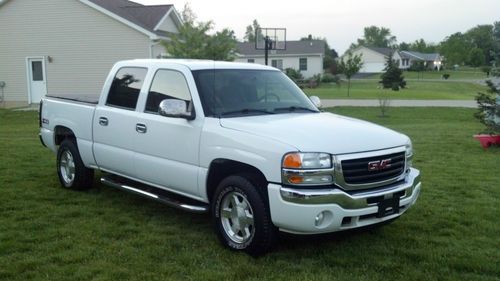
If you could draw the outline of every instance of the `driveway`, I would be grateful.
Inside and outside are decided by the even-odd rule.
[[[394,107],[454,107],[473,108],[477,108],[477,103],[473,100],[408,100],[390,100],[389,106]],[[376,107],[380,106],[379,100],[375,99],[333,99],[323,99],[321,100],[323,107],[351,106],[370,107]]]

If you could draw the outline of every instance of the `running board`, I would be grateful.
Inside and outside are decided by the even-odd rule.
[[[186,211],[196,213],[204,213],[208,212],[208,205],[200,202],[199,203],[192,199],[186,198],[185,202],[186,201],[193,202],[191,203],[182,202],[181,196],[174,194],[165,194],[169,192],[158,189],[153,187],[141,188],[138,186],[147,187],[144,185],[137,182],[137,187],[130,186],[133,184],[126,184],[119,181],[113,176],[104,176],[99,180],[105,185],[124,190],[159,202],[172,207],[180,209]],[[131,181],[124,179],[128,183],[135,183]]]

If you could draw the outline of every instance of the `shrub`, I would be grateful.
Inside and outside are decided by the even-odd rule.
[[[298,70],[291,68],[286,68],[285,70],[285,74],[291,79],[295,82],[297,83],[299,80],[303,80],[304,78],[301,72]]]
[[[321,82],[326,83],[338,83],[340,79],[339,78],[337,75],[334,75],[330,73],[325,73],[321,78]]]
[[[475,98],[478,104],[479,109],[474,115],[480,122],[486,126],[484,133],[493,135],[496,134],[500,134],[500,100],[498,103],[496,99],[500,99],[500,90],[494,84],[494,83],[489,80],[486,82],[489,88],[486,93],[479,92]]]
[[[446,73],[442,75],[443,79],[447,80],[450,76],[450,74]]]

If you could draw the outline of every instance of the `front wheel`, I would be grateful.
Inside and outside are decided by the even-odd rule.
[[[82,190],[92,187],[94,171],[85,167],[81,158],[77,147],[74,141],[70,139],[65,139],[59,147],[57,155],[57,171],[60,182],[63,187],[68,188]]]
[[[215,193],[212,205],[212,214],[216,231],[221,242],[230,249],[244,251],[255,256],[263,254],[270,250],[273,243],[276,230],[272,222],[268,208],[263,198],[251,180],[243,176],[236,175],[225,178],[219,185]]]

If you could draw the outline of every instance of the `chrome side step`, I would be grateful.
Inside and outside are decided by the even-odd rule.
[[[132,181],[124,179],[127,183],[127,184],[120,181],[113,176],[104,176],[99,180],[105,185],[120,189],[157,201],[166,205],[186,211],[196,213],[206,213],[209,209],[208,205],[188,198],[184,201],[191,202],[189,203],[183,202],[182,196],[174,194],[166,194],[170,192],[161,190],[157,188],[147,186],[139,183],[133,185],[137,185],[132,187]]]

